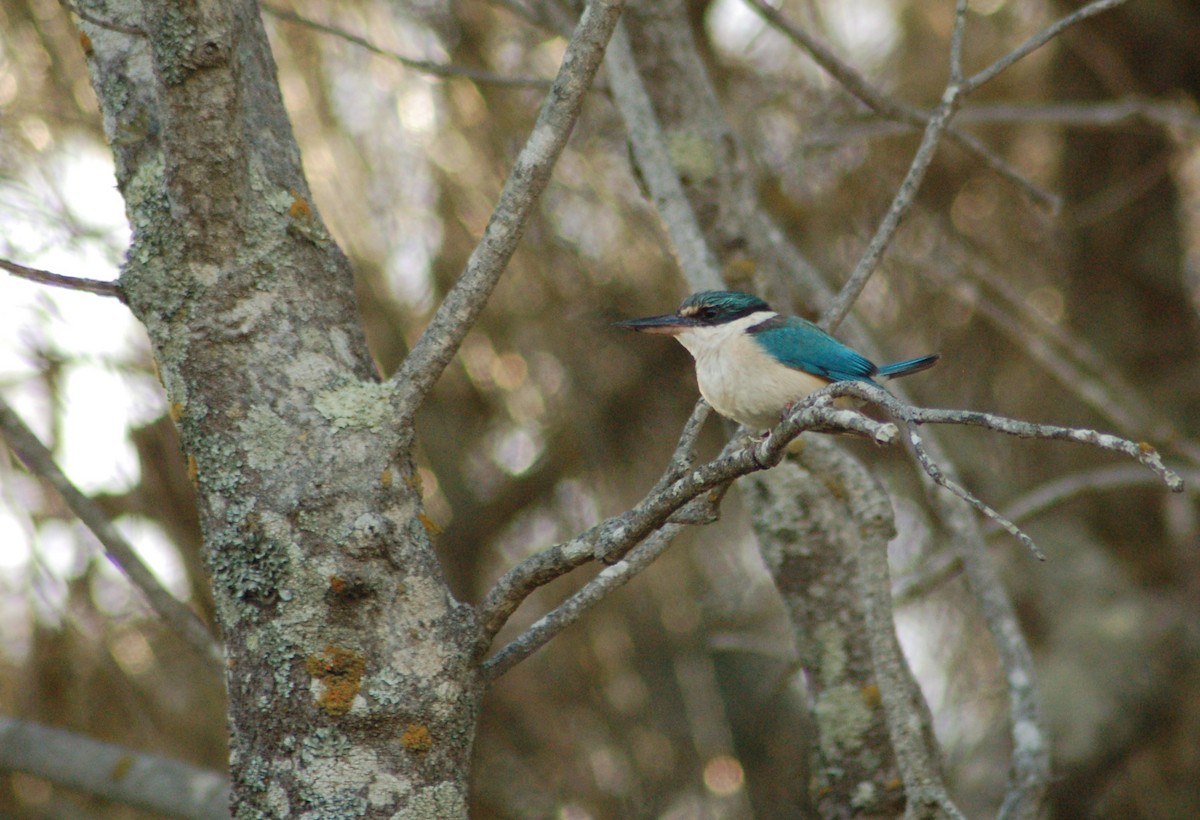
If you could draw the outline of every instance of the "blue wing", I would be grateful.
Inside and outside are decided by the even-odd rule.
[[[878,370],[872,362],[826,333],[814,324],[798,317],[776,316],[747,330],[765,350],[776,359],[789,367],[832,381],[862,380],[870,382]]]

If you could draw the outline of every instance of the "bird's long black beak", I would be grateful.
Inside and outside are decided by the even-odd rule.
[[[681,316],[677,313],[614,322],[614,326],[621,327],[635,331],[654,334],[669,335],[675,335],[683,330],[696,324],[694,320]]]

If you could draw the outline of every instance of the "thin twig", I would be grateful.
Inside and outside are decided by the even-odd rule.
[[[958,105],[960,98],[956,85],[947,87],[942,101],[927,125],[920,145],[905,177],[898,189],[885,216],[853,272],[835,298],[824,310],[819,325],[831,333],[841,323],[864,288],[894,236],[901,221],[913,205],[917,191],[932,160],[945,129]]]
[[[967,0],[957,0],[956,4],[954,25],[951,38],[950,55],[949,84],[953,86],[961,86],[964,78],[963,63],[963,45],[965,37],[966,19],[968,7]]]
[[[1051,508],[1065,503],[1081,496],[1111,490],[1154,485],[1158,483],[1155,477],[1132,465],[1117,465],[1079,472],[1050,481],[1027,492],[1006,505],[1005,515],[1013,521],[1027,520]],[[1182,468],[1180,472],[1184,480],[1200,484],[1200,470]]]
[[[536,589],[577,567],[593,560],[593,540],[609,522],[603,522],[565,543],[553,546],[522,561],[506,572],[497,582],[478,607],[481,638],[477,649],[481,653],[488,649],[494,637],[521,603]],[[709,405],[701,399],[697,403],[683,430],[663,476],[657,481],[648,495],[661,492],[678,479],[694,464],[696,441],[710,411]]]
[[[805,429],[827,429],[854,432],[884,445],[896,439],[898,431],[894,424],[877,422],[854,411],[831,407],[826,397],[803,403],[764,439],[743,444],[741,439],[733,439],[716,459],[679,475],[671,481],[660,480],[642,500],[624,513],[604,520],[568,541],[548,548],[520,562],[501,577],[479,606],[480,636],[476,651],[485,652],[495,635],[521,603],[536,589],[595,559],[611,564],[621,560],[644,539],[695,499],[749,473],[769,468],[781,460],[789,443]],[[676,473],[674,457],[667,473]],[[686,435],[677,451],[686,446]]]
[[[1088,18],[1125,3],[1128,0],[1095,0],[1037,33],[1004,57],[967,79],[962,86],[962,94],[969,94],[991,80],[1018,61],[1047,43],[1068,28]]]
[[[956,482],[945,475],[926,451],[921,438],[913,429],[909,428],[909,441],[920,464],[933,481],[946,489],[992,520],[1029,549],[1038,560],[1045,561],[1046,556],[1031,538],[1011,521]]]
[[[593,607],[648,566],[663,553],[683,528],[682,524],[667,523],[647,538],[623,559],[607,567],[572,596],[537,621],[485,662],[482,667],[484,682],[490,683],[542,647]]]
[[[836,80],[853,96],[877,114],[895,121],[896,128],[906,132],[912,129],[924,129],[928,124],[932,114],[900,101],[895,101],[877,89],[851,65],[843,60],[823,41],[791,23],[778,11],[762,0],[746,0],[765,20],[807,53],[823,69]],[[1042,189],[975,137],[951,125],[946,128],[947,137],[961,148],[984,162],[987,166],[1019,188],[1034,201],[1056,213],[1062,205],[1059,196]]]
[[[376,45],[370,41],[333,25],[319,22],[290,10],[266,3],[260,3],[260,7],[266,12],[277,18],[294,23],[337,37],[377,55],[393,60],[408,68],[443,78],[466,78],[478,83],[507,87],[550,88],[551,80],[534,77],[511,77],[465,66],[458,66],[411,58]]]
[[[131,545],[120,533],[97,503],[78,490],[61,471],[48,450],[0,396],[0,432],[12,450],[31,472],[45,480],[59,492],[68,506],[99,540],[111,560],[141,592],[153,610],[197,652],[218,667],[223,666],[224,659],[221,647],[194,613],[163,587],[141,560]]]
[[[91,293],[98,295],[112,297],[124,301],[124,296],[118,282],[67,276],[25,266],[0,258],[0,267],[18,277],[46,285]]]
[[[587,4],[565,52],[558,74],[544,101],[535,124],[506,181],[498,203],[479,243],[471,254],[464,272],[443,300],[430,323],[390,381],[396,388],[396,428],[404,429],[459,348],[478,317],[516,249],[535,206],[570,135],[592,81],[600,65],[607,44],[623,8],[624,0],[593,0]]]

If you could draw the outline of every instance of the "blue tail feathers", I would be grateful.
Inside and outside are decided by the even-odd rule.
[[[938,361],[940,354],[932,354],[921,357],[886,365],[878,368],[875,375],[888,378],[894,378],[908,375],[922,371],[931,367]]]

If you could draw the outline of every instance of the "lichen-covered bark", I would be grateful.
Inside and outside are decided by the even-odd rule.
[[[135,237],[120,281],[132,310],[148,328],[159,370],[197,488],[208,564],[227,653],[234,808],[239,816],[463,816],[471,741],[481,690],[470,653],[475,633],[471,610],[450,597],[430,547],[419,487],[406,445],[412,431],[389,427],[392,395],[377,379],[360,326],[348,262],[326,232],[309,196],[256,6],[247,0],[208,0],[109,4],[92,12],[141,27],[144,37],[84,24],[90,43],[89,63]]]
[[[897,814],[904,806],[903,786],[890,745],[879,684],[876,678],[865,625],[865,615],[857,581],[858,523],[844,501],[845,494],[790,458],[773,470],[743,483],[743,492],[767,565],[787,605],[796,632],[799,655],[809,685],[815,736],[812,745],[812,801],[821,817],[833,817],[860,814]]]

